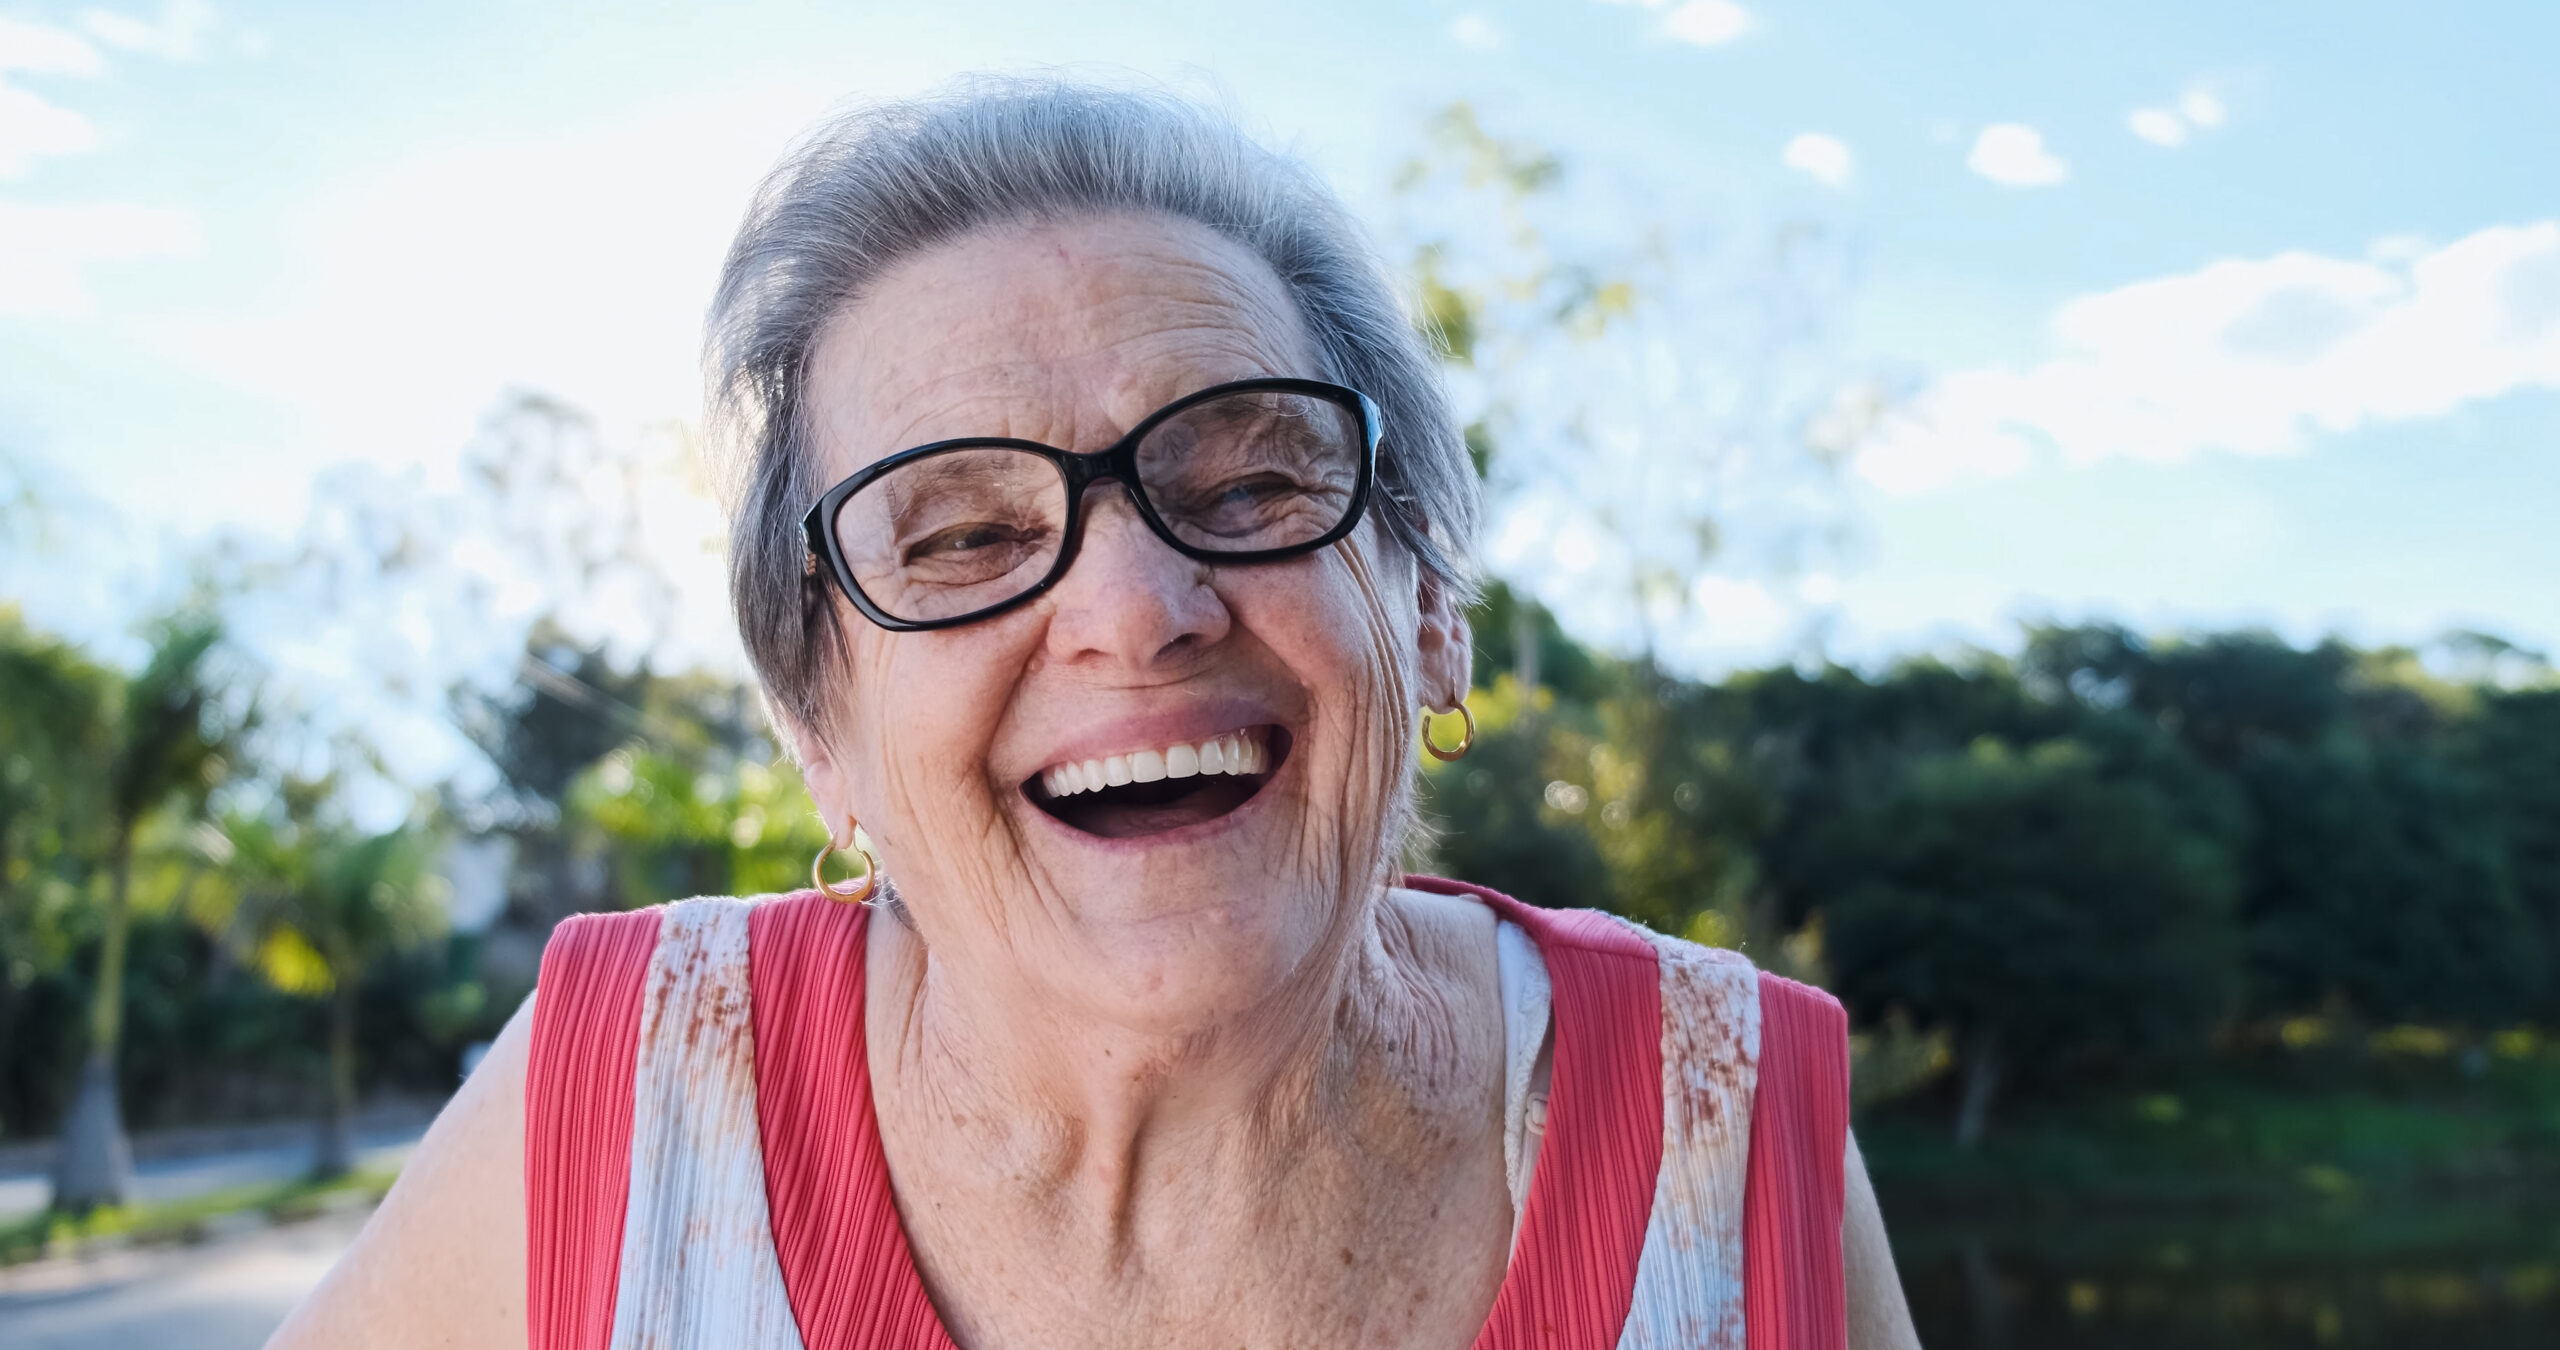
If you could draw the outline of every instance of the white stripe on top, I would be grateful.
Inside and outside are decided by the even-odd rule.
[[[748,949],[748,901],[706,897],[668,906],[648,971],[638,1048],[629,1186],[611,1350],[720,1346],[727,1350],[805,1350],[788,1303],[770,1224],[756,1105]]]

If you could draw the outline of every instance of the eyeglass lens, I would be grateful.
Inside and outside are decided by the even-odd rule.
[[[1066,478],[1051,459],[1016,447],[963,446],[912,461],[867,484],[843,502],[834,523],[839,552],[864,596],[891,616],[914,623],[953,618],[1004,603],[1039,586],[1051,574],[1066,543],[1069,508]],[[1323,397],[1288,391],[1247,390],[1205,399],[1154,425],[1133,449],[1139,487],[1164,528],[1184,545],[1207,554],[1246,554],[1305,545],[1340,526],[1354,499],[1366,448],[1359,413]]]

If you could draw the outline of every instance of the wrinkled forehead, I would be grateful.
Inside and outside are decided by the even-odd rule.
[[[837,314],[811,352],[804,406],[822,481],[834,481],[887,454],[928,442],[970,436],[1015,437],[1085,452],[1107,446],[1161,405],[1207,385],[1261,375],[1320,376],[1314,344],[1296,305],[1274,271],[1250,250],[1197,223],[1151,215],[1118,215],[991,227],[904,258]]]

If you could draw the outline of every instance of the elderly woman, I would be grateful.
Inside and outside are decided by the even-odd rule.
[[[1005,84],[842,116],[804,143],[762,189],[726,263],[707,342],[716,422],[730,434],[733,601],[771,710],[857,878],[823,854],[817,891],[573,919],[551,939],[538,991],[433,1130],[354,1249],[276,1340],[282,1346],[725,1347],[1833,1347],[1913,1344],[1874,1200],[1847,1134],[1845,1023],[1826,996],[1596,912],[1535,910],[1476,887],[1403,875],[1422,709],[1464,711],[1475,478],[1423,348],[1354,227],[1312,176],[1199,111],[1155,98],[1056,84]],[[1435,754],[1464,753],[1472,721],[1431,725]]]

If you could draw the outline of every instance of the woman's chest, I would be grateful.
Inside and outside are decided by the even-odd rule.
[[[1067,1203],[1054,1191],[911,1173],[896,1186],[900,1218],[923,1283],[954,1340],[967,1350],[1007,1350],[1011,1347],[1244,1346],[1366,1347],[1465,1350],[1481,1332],[1505,1276],[1512,1222],[1497,1137],[1462,1164],[1398,1178],[1356,1176],[1363,1168],[1299,1164],[1285,1194],[1243,1178],[1140,1188],[1120,1206]]]

